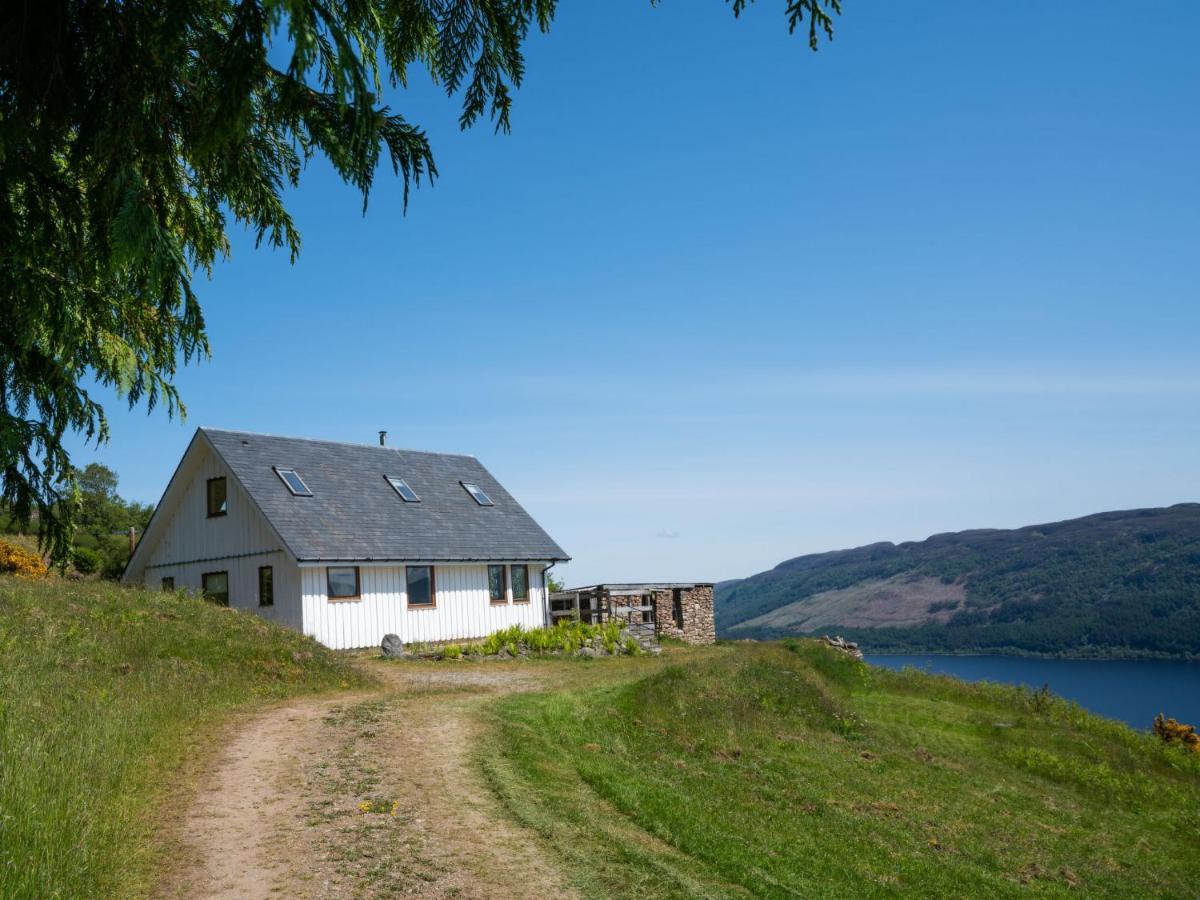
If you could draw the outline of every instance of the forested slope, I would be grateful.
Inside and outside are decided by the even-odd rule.
[[[1200,655],[1200,504],[1190,503],[1163,508],[1102,513],[1077,519],[1010,530],[976,530],[936,535],[919,542],[874,544],[854,549],[798,557],[750,578],[720,584],[716,592],[717,629],[727,637],[770,637],[838,628],[865,641],[870,649],[955,651],[988,650],[1107,655]]]

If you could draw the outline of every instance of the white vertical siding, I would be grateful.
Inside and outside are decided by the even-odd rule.
[[[203,573],[228,571],[230,607],[248,610],[301,631],[303,624],[300,602],[299,568],[263,516],[218,457],[199,442],[179,474],[179,486],[164,500],[154,532],[144,539],[154,541],[136,561],[142,573],[131,572],[126,576],[151,588],[160,587],[163,577],[172,577],[177,589],[201,590]],[[207,516],[207,479],[226,477],[227,515],[211,518]],[[269,565],[273,568],[274,606],[258,606],[258,568]]]
[[[271,553],[147,569],[144,578],[145,587],[159,588],[163,577],[174,577],[176,589],[187,589],[200,592],[203,573],[224,571],[228,573],[229,591],[229,605],[233,608],[250,611],[298,631],[302,630],[300,595],[300,569],[283,551]],[[258,606],[258,570],[260,566],[272,566],[274,605],[266,607]]]
[[[217,455],[199,440],[189,450],[129,572],[125,579],[157,589],[163,577],[173,577],[176,588],[200,591],[205,572],[228,572],[230,606],[254,612],[310,635],[336,650],[377,646],[385,634],[396,633],[407,642],[476,638],[516,624],[535,628],[548,622],[543,563],[529,564],[530,603],[491,605],[488,594],[487,564],[435,565],[436,605],[432,608],[407,609],[405,564],[360,564],[360,599],[330,602],[326,589],[326,567],[307,564],[299,565]],[[213,477],[226,477],[228,512],[223,516],[208,519],[206,484]],[[266,564],[273,568],[274,606],[258,606],[258,569]]]
[[[530,602],[492,605],[489,600],[486,564],[454,565],[435,565],[436,605],[432,608],[407,608],[405,566],[364,564],[360,567],[360,598],[356,600],[328,600],[325,566],[304,566],[300,568],[304,632],[336,650],[377,646],[385,634],[395,633],[406,642],[476,638],[516,624],[536,628],[546,623],[547,605],[542,564],[530,564]]]
[[[150,555],[139,563],[147,567],[163,563],[217,558],[283,549],[279,538],[219,458],[205,447],[197,447],[200,457],[192,467],[177,498],[170,501],[171,508],[163,510],[168,516]],[[211,518],[207,516],[207,479],[225,476],[227,492],[227,515]]]

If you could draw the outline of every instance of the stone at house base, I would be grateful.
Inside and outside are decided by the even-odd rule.
[[[381,644],[381,649],[382,655],[386,658],[402,658],[405,653],[403,640],[397,634],[388,634],[383,637]]]

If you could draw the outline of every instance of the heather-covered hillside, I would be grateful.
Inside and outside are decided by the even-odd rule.
[[[880,543],[849,550],[798,557],[753,577],[719,584],[716,591],[717,627],[726,637],[771,637],[836,629],[860,638],[872,649],[949,651],[987,650],[1090,655],[1200,655],[1200,504],[1191,503],[1162,508],[1102,513],[1077,519],[1010,530],[976,530],[936,535],[920,542]]]

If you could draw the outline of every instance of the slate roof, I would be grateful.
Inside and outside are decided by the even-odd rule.
[[[416,561],[565,560],[569,557],[474,457],[201,428],[202,432],[279,534],[298,560],[411,560]],[[275,472],[275,466],[295,469],[313,493],[311,497],[293,496]],[[418,503],[404,503],[383,476],[403,477],[420,498]],[[459,482],[477,483],[493,499],[494,507],[479,506]]]

